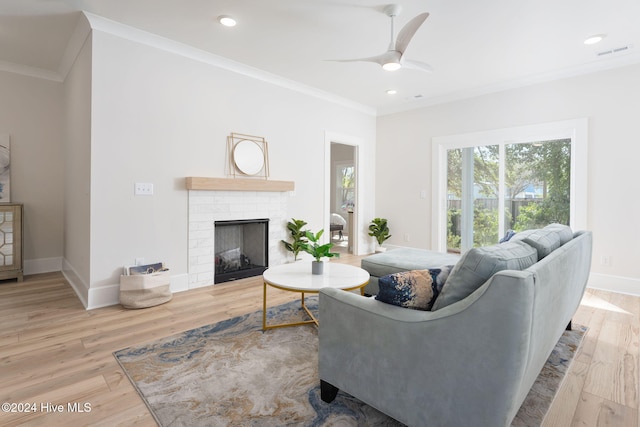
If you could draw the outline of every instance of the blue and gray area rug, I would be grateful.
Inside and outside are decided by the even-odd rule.
[[[331,405],[321,401],[317,369],[318,340],[316,328],[311,326],[290,327],[262,332],[262,312],[258,311],[212,325],[205,326],[146,344],[127,348],[113,353],[160,426],[352,426],[399,426],[403,425],[341,391]],[[539,426],[587,329],[574,324],[574,331],[565,332],[513,422],[513,426]],[[269,323],[305,318],[298,301],[268,309]],[[307,298],[307,305],[311,308],[317,307],[317,298]]]

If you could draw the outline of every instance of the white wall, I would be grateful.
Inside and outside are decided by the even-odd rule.
[[[91,190],[90,294],[102,295],[93,306],[113,303],[122,267],[141,257],[148,261],[164,261],[171,268],[174,280],[187,280],[187,193],[183,179],[188,176],[225,177],[226,137],[232,132],[263,136],[268,141],[271,179],[295,180],[295,194],[289,201],[289,216],[307,220],[312,228],[322,228],[324,219],[325,157],[325,131],[361,137],[366,144],[361,153],[364,162],[373,163],[375,142],[375,117],[371,115],[289,89],[252,78],[111,33],[93,28],[92,37]],[[133,196],[134,182],[154,183],[154,196]],[[373,193],[363,208],[366,216],[373,216]],[[373,182],[373,169],[369,168],[368,181]]]
[[[393,237],[388,242],[396,245],[429,248],[431,240],[431,138],[435,137],[587,117],[589,122],[588,171],[588,228],[594,232],[594,239],[591,286],[640,294],[640,266],[636,242],[640,241],[640,226],[636,220],[640,214],[640,200],[634,193],[637,181],[637,160],[640,155],[640,129],[637,124],[637,114],[640,109],[640,65],[626,67],[508,91],[392,115],[380,117],[377,125],[376,213],[388,218]],[[611,256],[611,267],[600,265],[601,256]],[[425,190],[428,197],[420,199],[420,191]],[[403,241],[404,233],[409,234],[409,242]]]
[[[90,231],[91,223],[90,212],[91,190],[91,68],[91,35],[85,41],[64,82],[65,104],[65,140],[63,153],[64,161],[64,257],[63,272],[73,287],[85,306],[89,306],[90,260]]]
[[[62,235],[63,223],[63,160],[62,156],[63,126],[63,88],[62,83],[4,72],[0,72],[0,132],[9,132],[11,140],[11,202],[24,203],[24,271],[29,274],[60,269],[63,251]]]

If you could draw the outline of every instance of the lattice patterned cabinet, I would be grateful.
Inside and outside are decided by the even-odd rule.
[[[15,278],[19,281],[23,281],[23,251],[22,238],[23,224],[22,220],[23,216],[23,204],[0,203],[0,280]]]

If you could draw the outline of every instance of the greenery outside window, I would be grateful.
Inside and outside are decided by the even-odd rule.
[[[355,202],[355,166],[352,164],[342,164],[338,163],[336,169],[336,209],[340,213],[345,214],[353,210]]]
[[[575,228],[586,228],[586,120],[577,120],[434,139],[433,149],[434,183],[433,239],[435,248],[442,251],[463,252],[472,247],[497,243],[507,230],[519,231],[539,227],[555,222],[566,224]]]

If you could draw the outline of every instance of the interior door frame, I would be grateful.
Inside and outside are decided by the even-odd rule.
[[[355,184],[355,194],[352,230],[354,235],[349,237],[353,255],[358,253],[360,234],[359,226],[362,222],[362,210],[360,207],[361,193],[361,186],[359,185],[361,177],[360,156],[360,149],[363,143],[363,139],[358,137],[326,131],[325,132],[325,186],[324,209],[324,230],[330,230],[330,218],[332,173],[331,144],[336,143],[354,147]],[[326,236],[330,236],[330,233],[325,233]]]

